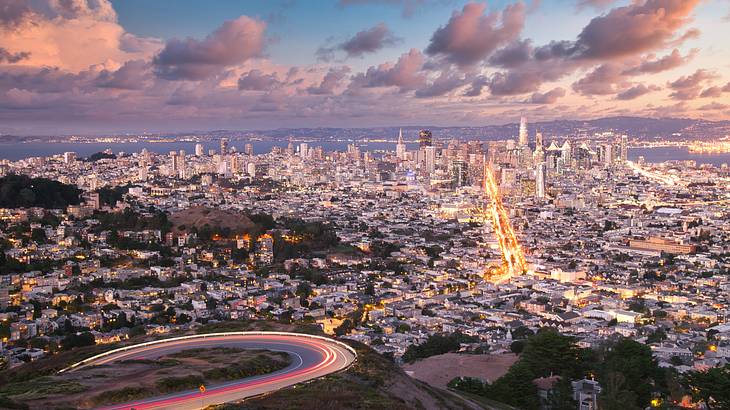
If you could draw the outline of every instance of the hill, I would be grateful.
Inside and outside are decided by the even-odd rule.
[[[193,227],[197,230],[203,229],[206,225],[211,228],[216,228],[230,232],[234,234],[240,234],[249,233],[256,228],[256,224],[247,216],[243,214],[225,210],[202,207],[192,207],[173,213],[169,218],[173,225],[173,231],[177,232],[184,231],[190,231]]]
[[[215,407],[215,410],[264,410],[314,408],[323,409],[355,409],[359,410],[378,409],[479,409],[484,408],[471,401],[467,401],[447,391],[435,388],[410,377],[395,364],[363,344],[351,341],[345,341],[357,350],[358,360],[346,371],[319,379],[302,386],[296,386],[269,394],[264,397],[249,399],[241,403],[228,404]]]

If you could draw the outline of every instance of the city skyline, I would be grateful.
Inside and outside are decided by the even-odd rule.
[[[650,117],[687,117],[716,120],[730,119],[730,80],[725,73],[730,52],[723,40],[730,5],[727,1],[672,0],[620,1],[496,1],[487,3],[455,1],[322,1],[314,7],[304,2],[220,2],[213,8],[196,1],[179,8],[164,0],[153,5],[138,1],[11,1],[0,8],[0,120],[0,133],[25,135],[32,134],[179,131],[198,129],[265,129],[285,127],[356,127],[419,123],[444,126],[498,124],[525,114],[533,121],[630,115]]]

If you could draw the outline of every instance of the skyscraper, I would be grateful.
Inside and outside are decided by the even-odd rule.
[[[546,189],[546,166],[545,162],[539,162],[536,167],[535,192],[535,198],[544,198]]]
[[[425,169],[428,174],[431,174],[435,172],[436,162],[436,147],[429,146],[424,147],[425,159],[424,163],[425,165]]]
[[[433,143],[432,134],[430,130],[421,130],[419,133],[419,146],[422,147],[428,147],[432,146]]]
[[[457,159],[452,162],[451,170],[452,182],[455,187],[467,186],[468,174],[468,167],[466,162],[462,160]]]
[[[620,145],[620,157],[621,161],[627,161],[628,157],[628,138],[625,134],[621,136]]]
[[[195,145],[195,155],[199,157],[204,155],[204,149],[202,144],[198,143],[196,144]]]
[[[400,129],[399,132],[398,141],[396,145],[396,157],[400,160],[405,160],[406,158],[406,147],[403,141],[402,136],[402,129]]]
[[[536,132],[535,138],[536,144],[536,149],[538,148],[542,149],[544,147],[543,136],[541,132]]]
[[[222,138],[220,141],[220,154],[222,155],[226,155],[228,152],[228,148],[229,142],[228,138]]]
[[[527,122],[526,117],[522,116],[520,120],[519,131],[518,145],[523,146],[527,146],[528,144],[528,135]]]

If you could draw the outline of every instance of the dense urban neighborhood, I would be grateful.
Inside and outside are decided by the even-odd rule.
[[[651,163],[626,159],[633,137],[609,132],[585,136],[546,137],[529,129],[524,118],[517,139],[486,142],[439,138],[425,129],[406,143],[402,132],[392,150],[366,151],[353,144],[344,151],[326,151],[314,142],[296,142],[255,156],[251,143],[223,138],[217,150],[161,153],[149,151],[122,153],[108,150],[83,158],[74,153],[0,162],[0,348],[4,372],[83,346],[114,344],[145,336],[157,337],[230,321],[311,325],[332,336],[362,343],[395,363],[406,364],[444,353],[513,356],[497,381],[458,376],[448,383],[451,389],[524,408],[606,408],[687,407],[728,408],[727,390],[706,391],[708,368],[728,385],[730,350],[730,169],[686,161]],[[503,222],[516,232],[517,245],[500,241]],[[499,194],[491,195],[485,188],[488,173],[496,182]],[[526,258],[524,268],[514,269],[511,251]],[[505,209],[505,222],[493,216],[494,209]],[[614,368],[598,366],[594,353]]]

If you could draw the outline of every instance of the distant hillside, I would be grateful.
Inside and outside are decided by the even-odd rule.
[[[193,228],[200,230],[205,226],[219,228],[229,231],[234,234],[250,233],[256,226],[245,214],[225,210],[202,207],[193,207],[173,213],[169,218],[173,225],[173,230],[178,231],[189,231]]]

